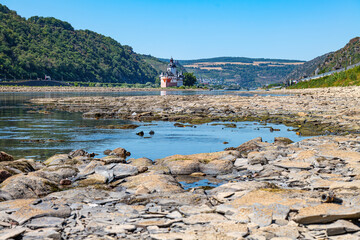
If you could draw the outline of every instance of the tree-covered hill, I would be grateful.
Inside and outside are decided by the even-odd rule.
[[[297,60],[275,59],[257,58],[235,57],[217,57],[213,58],[192,60],[179,60],[178,62],[183,65],[187,72],[192,72],[201,81],[210,81],[211,84],[232,85],[236,84],[237,85],[244,88],[250,88],[259,87],[268,84],[278,83],[282,82],[282,79],[298,66],[303,64],[305,62]],[[165,61],[167,59],[159,59]]]
[[[9,10],[6,6],[0,4],[0,79],[32,79],[43,78],[47,75],[54,79],[62,81],[81,81],[119,83],[119,82],[138,83],[154,82],[158,74],[156,70],[142,59],[140,55],[135,53],[130,46],[122,45],[113,39],[88,30],[76,30],[68,23],[54,18],[34,17],[27,19],[21,17],[14,11]]]
[[[305,76],[312,76],[344,68],[346,67],[360,62],[360,37],[357,37],[350,40],[348,44],[347,44],[342,48],[336,51],[325,54],[305,63],[301,66],[299,66],[293,70],[290,74],[285,77],[284,80],[293,80],[300,79]]]
[[[360,62],[360,37],[358,37],[351,39],[345,46],[337,51],[330,53],[324,61],[319,66],[319,73],[323,73],[347,67],[347,66],[355,64],[359,62]]]

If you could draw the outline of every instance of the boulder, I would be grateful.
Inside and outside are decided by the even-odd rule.
[[[120,147],[115,149],[110,153],[110,155],[114,155],[120,157],[124,159],[127,159],[125,158],[131,155],[131,153],[127,151],[123,148]]]
[[[2,151],[0,151],[0,162],[7,161],[12,161],[14,160],[13,156],[10,156],[12,155],[6,153]]]
[[[260,137],[258,137],[242,144],[234,149],[238,151],[239,151],[242,157],[247,157],[248,153],[251,152],[260,150],[261,148],[259,144],[260,143],[262,142],[262,138]],[[232,148],[228,150],[233,150],[233,148]],[[226,148],[225,150],[227,150]]]
[[[117,164],[111,169],[113,172],[113,174],[115,179],[119,179],[131,176],[138,174],[138,168],[135,166],[134,166],[127,164]]]
[[[153,165],[153,161],[151,159],[143,157],[144,158],[133,159],[133,158],[128,160],[128,162],[129,164],[134,166],[141,167],[143,166],[148,167]]]
[[[201,164],[200,167],[200,171],[208,175],[219,175],[231,173],[233,169],[233,164],[231,161],[227,160],[215,160],[205,164]]]
[[[277,145],[287,145],[292,143],[294,142],[290,139],[285,137],[275,137],[274,139],[274,143]]]
[[[1,190],[5,191],[9,193],[13,199],[24,198],[35,198],[39,197],[44,196],[50,193],[58,190],[58,187],[56,183],[40,177],[32,176],[28,176],[23,174],[19,174],[6,179],[1,185]]]
[[[0,183],[1,183],[8,178],[12,176],[13,175],[8,172],[9,171],[4,170],[0,170]]]
[[[11,174],[12,175],[22,173],[26,173],[35,171],[35,167],[33,162],[29,160],[19,159],[20,160],[4,162],[0,162],[0,169],[5,170]]]
[[[268,163],[268,161],[265,156],[264,152],[260,152],[254,151],[249,153],[248,154],[248,163],[251,165],[261,164],[264,165]]]
[[[72,158],[79,157],[77,156],[86,157],[93,157],[96,155],[93,153],[89,153],[82,149],[77,149],[79,150],[75,150],[69,153],[69,156]]]
[[[100,161],[104,162],[105,164],[118,163],[126,163],[126,162],[125,158],[120,157],[113,155],[109,155],[111,156],[106,156],[100,159]]]
[[[48,167],[41,170],[29,173],[29,176],[35,176],[47,179],[48,180],[58,183],[60,183],[61,180],[75,177],[79,171],[77,168],[70,167],[66,166],[63,167],[59,166],[60,167],[54,166],[56,167]]]
[[[44,228],[61,228],[63,223],[65,219],[56,217],[40,217],[38,218],[32,219],[28,224],[27,222],[26,227],[33,229]]]
[[[121,185],[125,187],[135,189],[139,187],[137,186],[143,185],[143,187],[147,188],[150,192],[167,193],[172,193],[183,192],[184,190],[182,189],[180,185],[173,177],[169,175],[150,173],[145,173],[135,176],[127,177],[125,183],[121,184]]]
[[[171,174],[178,175],[187,175],[199,171],[200,163],[198,160],[180,160],[178,161],[172,161],[166,164],[167,166],[170,170]]]
[[[49,158],[45,161],[44,162],[45,165],[64,165],[64,164],[69,162],[71,159],[71,157],[67,154],[57,154]]]

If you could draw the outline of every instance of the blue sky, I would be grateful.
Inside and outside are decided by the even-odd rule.
[[[39,16],[51,16],[69,22],[76,29],[88,29],[111,37],[123,44],[131,45],[136,52],[166,58],[172,56],[176,59],[193,59],[223,56],[255,57],[309,60],[328,52],[336,50],[342,47],[352,38],[360,35],[360,0],[233,0],[106,0],[0,0],[0,2],[24,17]]]

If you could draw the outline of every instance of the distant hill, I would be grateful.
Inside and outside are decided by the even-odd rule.
[[[357,37],[350,40],[348,44],[344,47],[338,50],[339,51],[332,52],[325,54],[305,63],[301,66],[299,66],[293,70],[290,74],[285,77],[284,80],[289,80],[300,79],[304,76],[311,76],[343,68],[347,66],[355,64],[360,62],[360,37]]]
[[[332,74],[331,75],[316,79],[313,79],[309,81],[301,81],[295,85],[290,86],[289,88],[297,89],[308,88],[330,87],[335,87],[356,86],[360,86],[360,66],[355,66],[354,68]]]
[[[330,53],[328,53],[314,59],[310,61],[305,62],[303,65],[300,65],[293,70],[293,71],[284,78],[284,80],[288,80],[301,79],[301,78],[310,76],[314,75],[315,72],[319,65],[323,63]]]
[[[337,51],[330,53],[326,58],[319,66],[319,73],[324,73],[330,71],[339,69],[344,68],[347,66],[360,62],[360,37],[356,37],[356,38],[351,39],[348,44],[347,43],[344,47]]]
[[[194,72],[194,73],[198,79],[207,79],[214,83],[227,85],[236,84],[244,88],[252,88],[274,83],[278,83],[299,65],[303,65],[304,61],[295,60],[275,59],[256,58],[234,57],[217,57],[213,58],[192,60],[178,60],[179,63],[183,65],[187,72]],[[159,60],[167,61],[167,59],[161,59]]]
[[[122,45],[113,39],[88,30],[76,30],[68,23],[54,18],[34,17],[27,19],[21,17],[14,11],[9,10],[6,6],[0,4],[0,79],[31,79],[44,78],[45,75],[50,75],[52,79],[63,81],[83,81],[117,83],[125,82],[130,83],[139,83],[154,82],[158,75],[157,71],[129,46]]]

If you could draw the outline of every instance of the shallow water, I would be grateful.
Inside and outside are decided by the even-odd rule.
[[[41,107],[30,104],[28,100],[32,98],[45,97],[90,96],[121,96],[175,94],[211,94],[215,95],[226,94],[233,94],[251,96],[252,94],[245,92],[210,91],[206,92],[163,92],[156,91],[152,92],[127,92],[105,93],[0,93],[0,150],[8,153],[17,158],[33,158],[37,160],[43,160],[57,153],[67,153],[73,150],[82,148],[90,152],[96,153],[101,158],[104,150],[122,147],[130,151],[132,158],[147,157],[153,160],[176,154],[190,154],[206,152],[220,151],[227,147],[239,145],[260,135],[266,141],[272,142],[276,136],[288,137],[296,142],[304,138],[289,130],[285,125],[268,124],[264,126],[254,122],[244,122],[236,123],[236,128],[227,128],[222,125],[203,124],[192,127],[179,128],[174,126],[174,122],[158,122],[146,123],[117,120],[101,120],[83,119],[81,113],[70,113],[52,110],[51,114],[34,113],[33,110],[41,110]],[[123,123],[132,123],[140,126],[135,129],[98,129],[96,126],[125,124]],[[135,134],[140,131],[144,131],[145,135],[141,137]],[[280,131],[270,132],[269,127],[280,129]],[[148,134],[152,129],[156,133],[153,135]],[[39,140],[37,143],[32,140]]]

